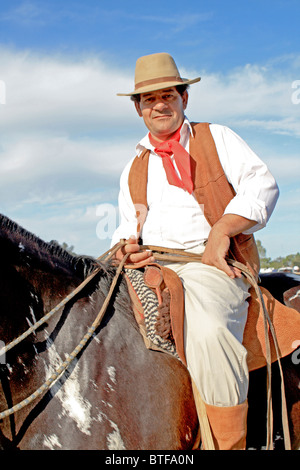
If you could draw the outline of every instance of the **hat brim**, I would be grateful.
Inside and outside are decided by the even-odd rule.
[[[154,84],[142,87],[139,88],[130,93],[117,93],[117,96],[132,96],[137,95],[142,93],[146,93],[159,90],[177,86],[182,85],[189,85],[200,81],[202,77],[198,77],[190,80],[186,79],[182,79],[182,81],[172,81],[161,83]]]

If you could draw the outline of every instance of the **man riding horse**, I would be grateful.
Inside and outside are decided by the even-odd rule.
[[[185,314],[184,323],[184,349],[188,370],[204,402],[216,449],[244,449],[246,441],[247,404],[248,382],[247,352],[242,342],[248,311],[249,283],[238,269],[229,265],[226,260],[227,254],[247,265],[256,277],[259,270],[259,260],[255,243],[252,234],[266,225],[277,202],[279,191],[274,178],[266,166],[241,138],[228,128],[220,125],[204,123],[191,123],[185,115],[188,102],[188,85],[200,81],[200,77],[190,80],[182,78],[172,57],[164,52],[141,57],[137,60],[135,74],[135,88],[133,92],[119,95],[131,96],[136,109],[149,131],[136,147],[137,156],[128,163],[121,176],[120,185],[119,206],[121,221],[113,236],[112,245],[125,238],[128,243],[115,255],[119,261],[129,252],[127,263],[147,263],[153,261],[151,251],[141,251],[138,241],[142,238],[144,244],[183,249],[188,252],[202,254],[202,263],[190,262],[176,262],[164,264],[179,275],[184,287]],[[147,205],[144,218],[137,227],[137,207],[140,201],[133,196],[143,184],[147,184]]]

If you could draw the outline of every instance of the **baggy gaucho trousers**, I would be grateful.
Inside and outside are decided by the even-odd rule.
[[[217,406],[234,406],[242,403],[247,399],[249,378],[247,362],[247,351],[242,343],[244,330],[247,318],[249,290],[250,285],[244,277],[232,279],[222,271],[217,268],[199,262],[177,263],[162,262],[165,266],[175,271],[183,282],[185,301],[184,337],[185,352],[188,369],[205,403]],[[200,254],[204,251],[205,246],[199,246],[187,251]]]

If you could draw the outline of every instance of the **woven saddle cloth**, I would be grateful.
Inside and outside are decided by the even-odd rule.
[[[176,273],[170,269],[154,263],[143,269],[125,269],[124,276],[126,280],[134,314],[147,348],[161,351],[171,354],[186,365],[183,334],[184,328],[184,290],[180,279]],[[292,353],[296,348],[296,341],[300,336],[300,316],[299,312],[280,303],[264,288],[260,287],[266,307],[275,330],[281,358]],[[266,351],[263,314],[260,302],[253,288],[251,288],[247,323],[244,331],[243,344],[248,351],[247,360],[249,371],[254,370],[265,366],[267,362],[266,357]],[[272,362],[276,361],[277,357],[274,345],[270,337]]]

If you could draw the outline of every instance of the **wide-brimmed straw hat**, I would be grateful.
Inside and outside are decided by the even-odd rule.
[[[199,77],[192,79],[181,78],[180,74],[173,58],[167,53],[157,53],[154,54],[143,56],[138,59],[136,63],[135,76],[135,88],[133,92],[127,93],[118,93],[117,96],[130,96],[142,93],[146,93],[179,85],[187,85],[195,83],[202,79]]]

